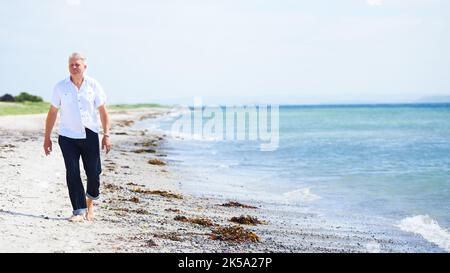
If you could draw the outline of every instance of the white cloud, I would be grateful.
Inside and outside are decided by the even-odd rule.
[[[383,0],[366,0],[367,4],[371,6],[381,6],[383,4]]]
[[[70,6],[79,6],[81,4],[81,0],[66,0],[66,4]]]

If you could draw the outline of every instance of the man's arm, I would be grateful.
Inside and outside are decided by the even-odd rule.
[[[111,149],[112,146],[109,139],[109,131],[110,127],[109,120],[109,115],[108,113],[105,105],[103,105],[98,108],[98,109],[100,116],[101,121],[103,130],[102,146],[102,150],[106,149],[106,153],[108,153]]]
[[[45,154],[48,155],[52,152],[52,148],[51,133],[55,123],[57,117],[58,109],[52,105],[51,105],[47,115],[45,128],[44,147]]]

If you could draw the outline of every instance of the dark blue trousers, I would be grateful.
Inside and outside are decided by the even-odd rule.
[[[100,177],[101,171],[100,148],[98,134],[86,128],[86,139],[74,139],[59,135],[58,142],[63,154],[66,170],[66,179],[70,198],[73,209],[73,215],[82,215],[86,213],[86,197],[95,200],[99,198]],[[86,194],[84,189],[80,174],[80,170],[79,161],[81,155],[84,168],[87,178],[87,189]]]

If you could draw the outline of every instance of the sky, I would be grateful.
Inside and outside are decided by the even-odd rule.
[[[201,97],[204,103],[276,103],[280,104],[370,102],[408,102],[429,96],[450,96],[450,0],[191,0],[127,0],[1,0],[0,7],[0,94],[7,93],[15,95],[24,91],[50,99],[53,87],[58,81],[68,76],[67,59],[71,52],[81,52],[88,57],[88,73],[102,84],[107,94],[109,103],[192,103],[194,97]]]

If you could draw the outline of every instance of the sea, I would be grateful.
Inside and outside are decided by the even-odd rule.
[[[291,210],[309,209],[331,218],[349,223],[380,222],[400,231],[418,235],[445,251],[450,252],[450,103],[434,104],[378,104],[356,105],[257,105],[246,107],[187,107],[175,109],[171,113],[147,124],[149,129],[161,131],[170,136],[164,146],[173,167],[189,173],[180,183],[182,190],[195,195],[251,202],[257,201]],[[185,126],[181,129],[182,120]]]

